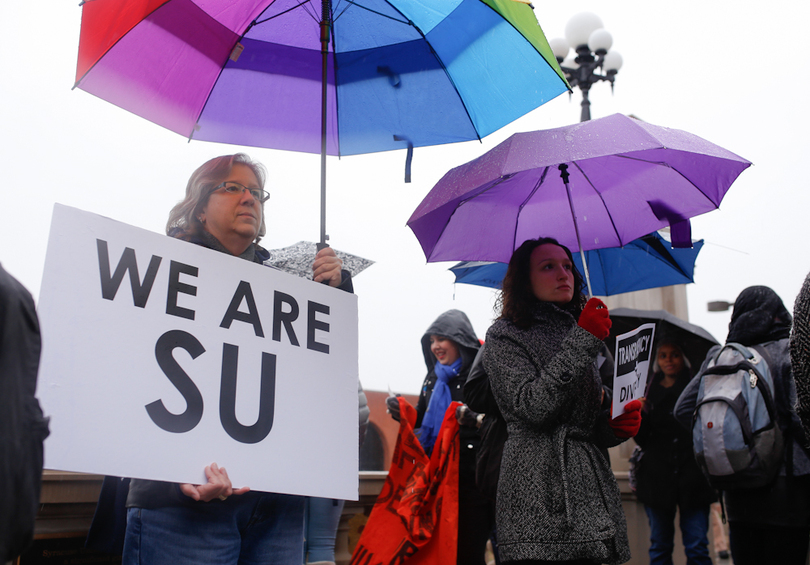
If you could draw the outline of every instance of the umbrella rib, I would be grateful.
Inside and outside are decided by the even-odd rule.
[[[248,26],[248,30],[255,25],[259,25],[266,22],[281,16],[287,13],[300,7],[310,3],[310,0],[303,0],[297,4],[277,14],[268,17],[262,20],[255,20]],[[304,11],[308,13],[316,22],[319,19],[309,11],[305,9]]]
[[[599,197],[607,214],[614,232],[622,247],[625,243],[622,239],[619,233],[611,211],[607,206],[601,193],[596,188],[594,184],[590,180],[587,174],[582,169],[576,161],[572,162],[572,163],[580,172],[586,180],[588,184]],[[576,222],[576,218],[574,218],[574,222]]]
[[[279,13],[262,20],[256,19],[250,23],[239,37],[236,43],[237,44],[244,38],[246,33],[252,28],[289,12],[300,7],[305,6],[310,3],[310,0],[305,0],[292,7]],[[195,120],[195,126],[199,125],[199,120],[206,108],[212,94],[227,64],[227,60],[220,68],[217,77],[209,91],[205,102],[202,106]],[[304,11],[313,18],[314,21],[318,21],[317,17],[304,7]],[[189,142],[192,140],[196,126],[189,134],[188,138]]]
[[[523,209],[543,183],[550,168],[547,165],[544,169],[534,187],[519,206],[517,215],[516,216],[517,220],[514,227],[513,240],[513,250],[517,248],[517,233],[519,220]]]
[[[686,277],[689,278],[687,274],[683,270],[663,243],[658,239],[651,235],[647,235],[640,238],[642,241],[659,254],[662,261]]]
[[[690,180],[683,175],[678,169],[672,167],[669,163],[658,161],[654,161],[643,159],[637,157],[625,155],[613,155],[616,157],[645,163],[665,167],[676,173],[690,184],[709,202],[716,208],[719,208],[719,203],[715,203],[708,195]]]
[[[494,181],[488,186],[479,192],[468,198],[462,200],[456,205],[436,238],[430,253],[431,254],[449,226],[452,218],[458,209],[466,203],[476,198],[494,188],[512,176],[510,175],[500,177]],[[428,261],[430,261],[430,257],[428,255]]]
[[[150,13],[146,15],[118,38],[111,46],[100,55],[78,80],[76,80],[71,90],[75,89],[93,69],[104,56],[108,53],[127,35],[144,20],[166,5],[171,0],[166,0],[161,5],[156,7]],[[80,7],[88,1],[84,0],[79,5]]]
[[[353,1],[354,0],[346,0],[347,4],[350,4],[367,11],[377,15],[391,20],[400,23],[408,25],[415,27],[410,20],[405,21],[395,18],[372,9],[368,7]],[[397,10],[400,14],[399,10]]]

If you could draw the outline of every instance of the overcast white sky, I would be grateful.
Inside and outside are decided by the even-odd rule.
[[[806,59],[806,22],[810,21],[810,3],[781,0],[767,2],[717,0],[712,2],[582,1],[575,4],[535,0],[535,12],[548,38],[562,36],[567,20],[578,11],[593,11],[601,17],[624,61],[612,96],[608,84],[595,85],[591,93],[593,118],[619,113],[634,114],[651,123],[686,130],[733,151],[755,163],[734,184],[719,209],[693,220],[693,237],[707,240],[698,259],[694,284],[688,287],[690,321],[705,327],[721,341],[725,338],[729,314],[706,313],[707,300],[733,300],[747,285],[771,285],[790,310],[810,264],[806,239],[810,198],[806,188],[808,112],[806,98],[810,81]],[[53,203],[58,202],[162,233],[169,209],[181,196],[189,174],[207,158],[241,149],[234,146],[192,142],[78,90],[72,92],[81,13],[77,0],[45,0],[41,2],[3,2],[0,8],[0,55],[4,72],[0,85],[0,117],[5,177],[0,208],[0,263],[38,297]],[[405,155],[402,151],[328,160],[328,232],[333,246],[378,262],[354,280],[360,304],[360,377],[366,389],[417,392],[426,371],[418,342],[426,327],[442,312],[453,307],[466,311],[482,339],[492,319],[493,291],[453,283],[448,263],[428,265],[415,237],[405,223],[411,212],[446,170],[475,158],[515,132],[562,126],[579,120],[579,91],[570,100],[565,94],[482,141],[415,150],[412,184],[402,183]],[[267,248],[318,238],[319,158],[315,155],[248,148],[244,151],[266,164],[270,172]]]

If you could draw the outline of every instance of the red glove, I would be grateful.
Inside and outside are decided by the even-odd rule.
[[[638,433],[641,422],[641,412],[642,404],[641,400],[637,399],[625,405],[625,412],[615,418],[608,421],[608,423],[613,430],[615,436],[619,438],[625,439],[633,437]]]
[[[578,321],[578,325],[592,334],[599,339],[603,340],[608,337],[610,328],[612,323],[609,317],[609,312],[606,306],[600,299],[593,297],[587,303],[583,309]]]

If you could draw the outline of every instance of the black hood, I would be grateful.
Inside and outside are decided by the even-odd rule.
[[[458,345],[462,360],[462,366],[467,367],[471,364],[480,346],[480,342],[476,336],[470,320],[464,312],[454,309],[441,314],[427,329],[421,340],[422,347],[426,365],[429,373],[435,367],[436,359],[430,349],[430,335],[437,335],[449,338]]]
[[[771,288],[764,286],[752,286],[742,291],[735,302],[729,327],[727,342],[737,342],[746,346],[750,346],[789,337],[792,323],[792,317],[777,294]]]

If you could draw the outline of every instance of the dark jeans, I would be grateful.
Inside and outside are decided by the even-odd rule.
[[[223,504],[216,501],[180,507],[168,507],[153,509],[129,508],[123,559],[123,565],[198,565],[205,564],[228,565],[302,565],[305,497],[270,493],[248,493],[249,496]]]
[[[713,565],[709,555],[707,534],[708,530],[709,505],[704,508],[693,510],[680,511],[680,527],[688,565]],[[649,556],[651,565],[673,565],[672,555],[674,549],[675,521],[676,508],[664,509],[645,506],[650,526],[650,543]]]
[[[494,513],[493,504],[472,484],[468,481],[463,481],[459,485],[458,541],[457,565],[485,565],[485,547],[494,526]]]
[[[810,528],[803,527],[772,526],[760,524],[729,521],[729,542],[734,565],[757,565],[769,563],[784,565],[804,565],[807,559]]]

